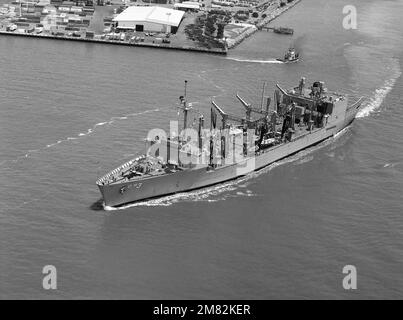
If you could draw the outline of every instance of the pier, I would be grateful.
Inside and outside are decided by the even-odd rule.
[[[245,39],[252,35],[259,30],[266,27],[271,22],[282,14],[284,13],[293,7],[301,1],[302,0],[294,0],[294,1],[287,3],[285,6],[279,7],[270,12],[267,16],[257,23],[256,24],[254,28],[242,34],[233,41],[229,42],[227,39],[228,47],[229,49],[233,48],[239,44]]]
[[[273,32],[282,34],[291,35],[295,32],[294,31],[292,28],[284,27],[273,27],[263,26],[262,25],[261,30],[268,31],[273,31]]]

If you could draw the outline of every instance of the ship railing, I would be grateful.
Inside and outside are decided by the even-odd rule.
[[[357,101],[352,104],[353,105],[348,106],[347,110],[354,108],[357,106],[358,106],[363,102],[364,98],[365,97],[360,97]]]
[[[111,183],[116,182],[119,177],[119,173],[131,167],[143,157],[138,157],[136,158],[131,160],[123,164],[122,165],[106,174],[97,180],[96,183],[98,185],[103,185],[106,183]]]

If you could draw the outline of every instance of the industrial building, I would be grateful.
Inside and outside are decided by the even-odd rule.
[[[187,11],[197,12],[201,9],[202,5],[200,3],[196,2],[189,1],[185,1],[181,3],[176,3],[174,4],[174,8],[178,10]]]
[[[181,22],[184,14],[184,12],[179,10],[175,10],[167,8],[155,6],[130,6],[112,20],[117,23],[117,29],[134,30],[140,32],[144,31],[153,32],[175,33]]]

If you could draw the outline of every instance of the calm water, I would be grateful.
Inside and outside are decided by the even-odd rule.
[[[292,38],[265,32],[255,34],[225,57],[170,51],[6,37],[0,37],[0,177],[0,298],[254,298],[401,298],[403,294],[403,201],[402,197],[403,183],[403,110],[401,102],[403,50],[402,23],[403,1],[332,1],[305,0],[278,20],[274,24],[294,27],[296,32]],[[324,79],[329,89],[346,92],[351,100],[366,96],[365,107],[352,126],[334,139],[238,181],[200,191],[142,203],[119,210],[103,210],[99,203],[100,195],[95,185],[97,177],[142,151],[142,139],[150,128],[167,126],[168,119],[176,119],[177,97],[182,94],[183,79],[189,81],[188,91],[194,107],[207,114],[211,97],[234,114],[243,111],[234,97],[237,91],[255,104],[259,104],[262,81],[266,79],[271,90],[277,81],[285,86],[296,84],[302,75],[311,81]],[[349,293],[342,289],[342,267],[348,264],[356,265],[358,272],[358,290]],[[342,7],[353,2],[358,9],[358,29],[350,32],[342,28]],[[298,64],[284,65],[272,63],[292,42],[301,50],[303,58]],[[58,271],[58,290],[49,292],[42,289],[42,266],[55,265]]]

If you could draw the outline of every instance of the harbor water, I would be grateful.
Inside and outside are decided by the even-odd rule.
[[[177,51],[16,37],[0,37],[0,215],[0,298],[41,299],[103,298],[166,299],[266,299],[274,298],[307,299],[403,298],[403,146],[402,69],[403,59],[403,1],[365,0],[304,0],[270,24],[292,27],[295,31],[293,37],[259,31],[224,56]],[[311,82],[323,79],[330,90],[346,93],[351,102],[364,95],[364,106],[353,125],[330,140],[238,180],[201,190],[142,202],[117,209],[104,208],[95,181],[103,174],[144,151],[144,137],[151,128],[168,128],[168,121],[177,119],[178,97],[183,94],[183,81],[188,80],[188,97],[194,109],[208,115],[212,98],[227,111],[241,115],[243,111],[235,96],[236,92],[255,105],[260,105],[262,82],[267,81],[267,91],[271,95],[277,82],[286,87],[296,85],[303,75]],[[344,265],[355,265],[358,273],[358,290],[347,291],[342,287]],[[44,290],[42,269],[46,264],[57,267],[58,290]],[[343,7],[352,4],[357,8],[358,28],[350,31],[343,28]],[[293,44],[303,57],[297,64],[282,64],[276,61]]]

